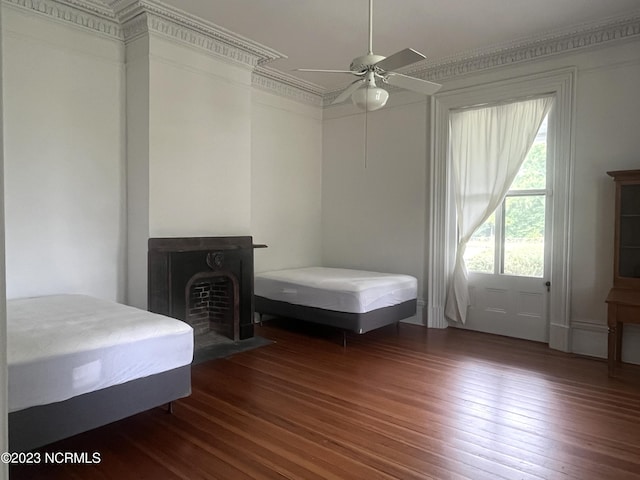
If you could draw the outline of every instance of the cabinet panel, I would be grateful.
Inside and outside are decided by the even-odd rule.
[[[640,216],[640,184],[624,184],[620,186],[620,215],[625,216],[625,215]]]
[[[616,186],[614,248],[614,270],[613,287],[610,291],[606,301],[608,305],[608,368],[610,377],[614,375],[616,366],[621,360],[623,333],[622,324],[627,323],[640,323],[640,170],[606,172],[614,179]]]
[[[608,172],[614,179],[616,184],[614,272],[614,287],[618,287],[640,289],[640,170]]]
[[[619,225],[619,242],[618,273],[620,277],[640,278],[640,185],[620,185],[620,214],[618,219]]]

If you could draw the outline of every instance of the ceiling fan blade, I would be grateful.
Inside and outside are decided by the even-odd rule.
[[[437,92],[441,88],[440,84],[397,73],[391,72],[382,78],[384,82],[394,86],[400,87],[409,90],[426,95],[431,95]]]
[[[308,72],[331,73],[341,73],[359,75],[363,75],[364,73],[365,72],[359,73],[361,72],[354,72],[350,70],[342,70],[320,69],[313,69],[297,68],[293,70],[295,71]]]
[[[375,66],[385,71],[389,71],[398,69],[425,59],[426,57],[422,54],[410,48],[405,49],[395,53],[376,63]]]
[[[341,103],[347,100],[351,95],[354,92],[360,88],[364,82],[364,79],[359,79],[354,82],[348,87],[337,97],[334,100],[331,104],[332,105]]]

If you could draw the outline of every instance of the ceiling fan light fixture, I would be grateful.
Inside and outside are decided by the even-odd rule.
[[[331,101],[331,106],[347,101],[350,96],[355,105],[363,110],[370,111],[378,110],[386,105],[389,95],[387,91],[375,85],[375,78],[381,79],[385,84],[429,96],[434,94],[442,85],[399,73],[394,71],[425,59],[424,55],[411,48],[406,48],[386,57],[374,54],[373,49],[373,0],[369,0],[369,32],[368,53],[353,59],[348,70],[298,69],[299,71],[350,74],[361,77],[354,81]]]
[[[382,88],[366,86],[359,89],[352,93],[351,98],[355,106],[367,111],[375,111],[385,106],[389,97],[389,93]]]

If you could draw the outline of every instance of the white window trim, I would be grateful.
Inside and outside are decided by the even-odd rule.
[[[448,323],[444,315],[447,287],[452,272],[455,255],[455,207],[453,203],[448,157],[449,111],[482,103],[490,104],[515,99],[548,94],[555,95],[554,113],[549,120],[548,134],[554,149],[547,153],[553,155],[552,185],[553,218],[552,225],[551,291],[549,301],[549,347],[569,352],[570,326],[570,274],[569,267],[571,255],[572,182],[574,142],[574,121],[576,68],[572,67],[443,92],[434,96],[431,114],[431,145],[429,231],[427,278],[427,326],[435,328],[446,328]]]

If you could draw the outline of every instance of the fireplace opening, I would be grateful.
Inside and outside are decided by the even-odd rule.
[[[215,344],[239,341],[253,337],[253,245],[251,237],[184,237],[180,238],[149,238],[149,310],[185,321],[193,327],[196,350]]]
[[[239,340],[239,319],[238,282],[232,275],[226,274],[211,275],[207,273],[201,273],[193,276],[186,286],[186,294],[187,302],[185,320],[192,326],[196,340],[200,343],[205,344],[216,343],[216,336],[221,335],[235,341]]]

